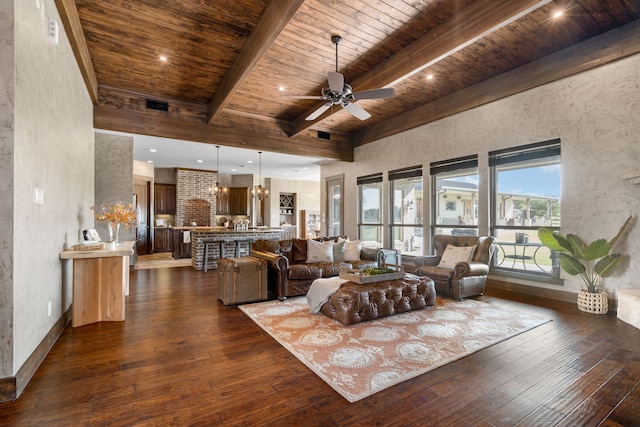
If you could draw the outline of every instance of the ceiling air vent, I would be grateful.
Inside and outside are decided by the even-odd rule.
[[[159,101],[150,99],[146,99],[146,108],[148,109],[152,109],[162,111],[168,111],[168,102]]]
[[[331,140],[330,139],[330,132],[318,131],[317,135],[319,139]]]

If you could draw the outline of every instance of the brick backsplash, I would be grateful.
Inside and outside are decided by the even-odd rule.
[[[214,187],[217,179],[217,174],[212,172],[182,169],[177,169],[176,176],[176,225],[190,225],[191,221],[196,221],[198,225],[203,225],[208,226],[215,223],[216,201],[214,196],[209,194],[209,189]]]

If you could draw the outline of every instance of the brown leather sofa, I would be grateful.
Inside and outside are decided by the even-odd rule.
[[[435,255],[418,257],[415,260],[416,270],[415,274],[428,277],[434,280],[436,292],[440,295],[459,300],[464,298],[483,294],[490,263],[495,247],[495,239],[490,236],[478,237],[474,236],[434,235],[433,240]],[[448,244],[458,247],[477,246],[470,261],[456,263],[453,268],[444,268],[439,265],[442,256]]]
[[[321,308],[322,313],[347,325],[419,309],[435,305],[436,299],[436,293],[433,280],[426,277],[419,277],[412,274],[406,274],[404,279],[400,279],[383,281],[366,284],[359,284],[352,282],[344,283],[328,300]]]
[[[307,263],[307,239],[265,240],[259,239],[251,244],[251,256],[266,260],[268,264],[268,283],[269,291],[276,294],[279,300],[283,300],[287,297],[306,294],[311,284],[315,279],[338,276],[341,268],[355,268],[362,269],[379,266],[383,264],[401,264],[401,256],[399,251],[390,249],[362,248],[359,261]],[[332,240],[337,241],[338,237],[322,237],[313,240],[323,241]]]

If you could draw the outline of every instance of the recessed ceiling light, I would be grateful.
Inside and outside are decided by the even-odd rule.
[[[560,10],[558,10],[553,13],[553,18],[557,18],[556,19],[560,17],[564,14],[564,11]]]
[[[154,163],[153,160],[147,160],[147,163],[153,164]]]
[[[237,170],[234,168],[232,168],[231,171],[234,172]]]
[[[251,164],[252,162],[253,164],[253,160],[248,160],[247,163]]]
[[[164,55],[160,55],[159,57],[160,61],[165,62],[167,61],[167,57]]]
[[[284,86],[280,86],[278,90],[281,92],[284,92],[285,91],[285,87]]]
[[[153,153],[157,152],[157,150],[155,149],[149,149],[149,151]]]
[[[430,73],[430,75],[429,73],[426,77],[427,80],[432,80],[434,77],[434,75]]]
[[[198,163],[203,163],[203,160],[198,159],[197,162]]]

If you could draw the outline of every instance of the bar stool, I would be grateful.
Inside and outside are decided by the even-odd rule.
[[[235,257],[237,258],[241,257],[241,252],[242,244],[245,243],[247,244],[247,249],[248,253],[250,253],[251,239],[236,239],[235,242]]]
[[[218,259],[225,257],[224,248],[225,240],[219,240],[203,239],[204,246],[204,250],[203,271],[206,272],[208,271],[209,246],[218,245]]]

